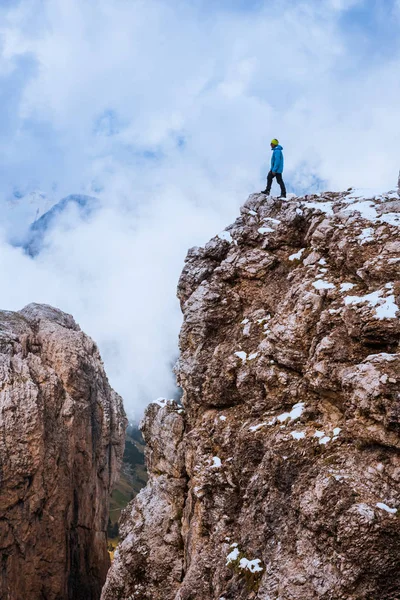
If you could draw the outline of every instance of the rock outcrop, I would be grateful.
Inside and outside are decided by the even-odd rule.
[[[0,596],[1,600],[95,600],[99,598],[109,565],[106,535],[109,497],[122,457],[126,422],[121,399],[110,387],[96,346],[90,338],[80,331],[72,317],[48,306],[31,304],[19,312],[0,311],[0,547],[1,551]]]
[[[400,598],[400,275],[400,200],[396,192],[370,198],[352,190],[280,201],[257,193],[249,198],[236,222],[202,248],[190,249],[178,288],[184,319],[180,340],[181,354],[177,369],[178,381],[183,389],[183,408],[171,401],[149,406],[142,426],[148,445],[149,484],[125,511],[121,525],[122,539],[103,591],[102,600],[394,600]]]

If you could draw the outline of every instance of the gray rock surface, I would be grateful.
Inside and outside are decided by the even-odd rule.
[[[280,201],[257,193],[249,197],[236,222],[204,247],[190,249],[178,288],[184,319],[180,339],[181,353],[177,368],[178,381],[183,389],[183,410],[174,403],[149,406],[143,425],[149,448],[150,483],[124,512],[122,541],[103,590],[102,600],[398,600],[400,596],[400,311],[400,229],[399,198],[396,192],[369,198],[352,190]]]
[[[110,388],[97,347],[89,337],[82,333],[72,317],[50,306],[31,304],[19,312],[0,311],[0,545],[1,552],[0,595],[1,600],[94,600],[99,598],[109,565],[106,536],[109,496],[122,458],[126,423],[121,398]]]

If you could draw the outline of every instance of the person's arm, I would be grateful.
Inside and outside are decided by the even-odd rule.
[[[278,149],[274,151],[273,162],[273,172],[276,173],[280,168],[282,164],[283,160],[283,155],[281,150],[279,149]]]
[[[276,153],[274,150],[272,154],[271,166],[271,170],[272,174],[275,174],[276,162]]]

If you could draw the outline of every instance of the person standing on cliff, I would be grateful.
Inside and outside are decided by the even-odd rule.
[[[280,186],[281,192],[280,198],[286,198],[286,190],[284,182],[282,176],[284,165],[284,160],[282,151],[283,147],[280,145],[278,140],[275,137],[271,142],[272,157],[271,158],[271,167],[267,177],[267,185],[266,189],[261,192],[267,195],[271,194],[270,193],[271,187],[273,179],[276,178],[277,182]]]

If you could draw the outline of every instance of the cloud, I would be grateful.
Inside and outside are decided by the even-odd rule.
[[[339,11],[346,11],[355,6],[363,4],[366,0],[328,0],[328,6],[334,10]]]
[[[32,301],[48,302],[72,313],[81,325],[99,343],[111,382],[124,397],[128,411],[140,413],[149,399],[175,391],[170,365],[176,355],[180,315],[174,292],[187,248],[204,242],[234,219],[247,194],[263,187],[269,159],[268,139],[277,136],[284,146],[288,189],[299,192],[324,186],[336,189],[354,185],[395,187],[398,169],[399,121],[398,110],[400,53],[396,39],[387,35],[387,45],[362,42],[363,31],[370,35],[375,3],[328,0],[237,2],[198,0],[190,3],[167,0],[87,0],[23,0],[2,7],[0,31],[0,80],[4,110],[0,118],[0,193],[3,199],[0,281],[15,282],[0,289],[0,306],[15,310]],[[20,234],[36,214],[69,193],[85,193],[99,197],[103,208],[85,223],[71,209],[51,233],[47,249],[34,261],[9,246],[10,239]],[[380,19],[373,34],[380,43],[388,31],[384,19]],[[390,3],[390,13],[395,15],[396,3]]]

